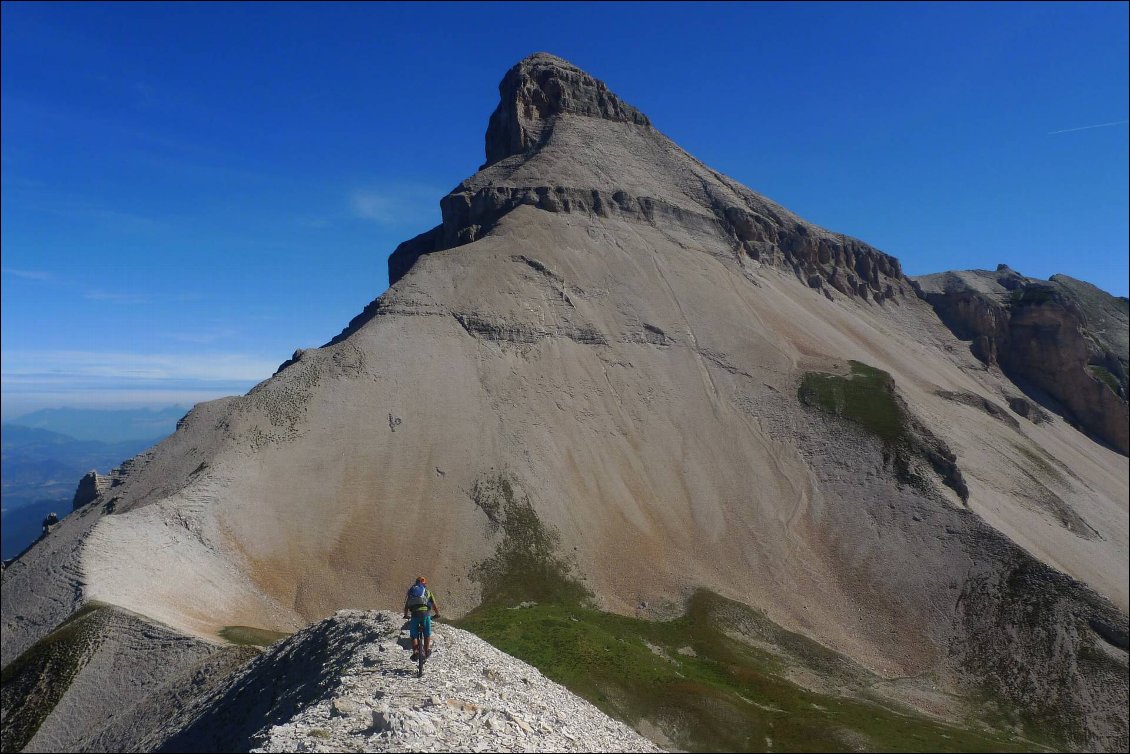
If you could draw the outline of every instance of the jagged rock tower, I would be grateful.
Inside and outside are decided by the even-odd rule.
[[[692,158],[599,81],[559,58],[536,53],[507,72],[486,134],[486,164],[441,200],[443,223],[396,248],[389,260],[391,287],[324,347],[303,351],[245,396],[199,404],[169,438],[146,454],[4,574],[4,662],[37,641],[86,601],[102,600],[205,637],[230,624],[290,630],[341,608],[395,607],[412,575],[425,570],[453,614],[476,606],[516,543],[565,570],[607,610],[674,614],[693,590],[708,586],[889,676],[935,673],[945,688],[975,681],[1040,707],[1070,697],[1089,741],[1125,745],[1126,682],[1092,671],[1080,658],[1095,652],[1126,668],[1127,554],[1127,459],[1057,418],[1038,424],[1005,408],[1023,394],[1000,370],[977,360],[905,278],[897,260],[857,240],[819,228]]]

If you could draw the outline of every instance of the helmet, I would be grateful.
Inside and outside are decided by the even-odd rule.
[[[425,577],[421,575],[416,578],[416,583],[422,584],[426,585],[427,581]]]

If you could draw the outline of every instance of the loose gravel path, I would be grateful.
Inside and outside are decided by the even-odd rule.
[[[302,657],[301,645],[313,641],[339,642],[352,653],[344,659],[339,685],[285,723],[271,727],[259,752],[402,751],[518,752],[523,751],[608,751],[655,752],[663,750],[558,684],[544,677],[537,669],[502,652],[472,634],[443,624],[434,624],[433,651],[422,678],[417,678],[415,664],[410,661],[404,619],[392,612],[343,611],[290,639],[300,645],[279,656]],[[358,631],[367,635],[360,644],[355,640]]]

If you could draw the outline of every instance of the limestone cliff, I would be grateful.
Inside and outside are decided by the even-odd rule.
[[[488,125],[484,168],[440,200],[443,224],[399,246],[388,259],[391,284],[403,277],[421,255],[471,243],[489,233],[503,216],[524,205],[553,213],[569,213],[653,225],[677,225],[692,233],[712,235],[729,247],[729,254],[790,269],[799,279],[831,298],[834,292],[881,301],[910,293],[898,260],[857,240],[819,228],[695,160],[656,129],[646,116],[614,95],[599,81],[562,59],[541,52],[521,61],[508,72],[500,85],[501,100]]]
[[[1027,278],[1001,264],[994,272],[982,270],[943,273],[915,278],[916,288],[960,339],[969,340],[972,353],[985,364],[1000,367],[1019,384],[1041,391],[1084,429],[1126,454],[1130,454],[1130,417],[1127,400],[1128,334],[1130,330],[1130,303],[1124,298],[1117,298],[1089,284],[1063,275],[1054,275],[1047,281]]]

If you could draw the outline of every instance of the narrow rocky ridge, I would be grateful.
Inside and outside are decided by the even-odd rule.
[[[500,651],[470,633],[436,623],[432,655],[421,679],[409,658],[406,620],[390,611],[343,610],[271,647],[194,708],[189,721],[164,742],[163,751],[416,751],[648,751],[662,750],[543,675],[536,669]]]
[[[49,752],[72,751],[135,751],[150,749],[153,730],[257,653],[252,649],[201,641],[112,606],[90,605],[6,668],[3,690],[3,721],[4,751]]]

